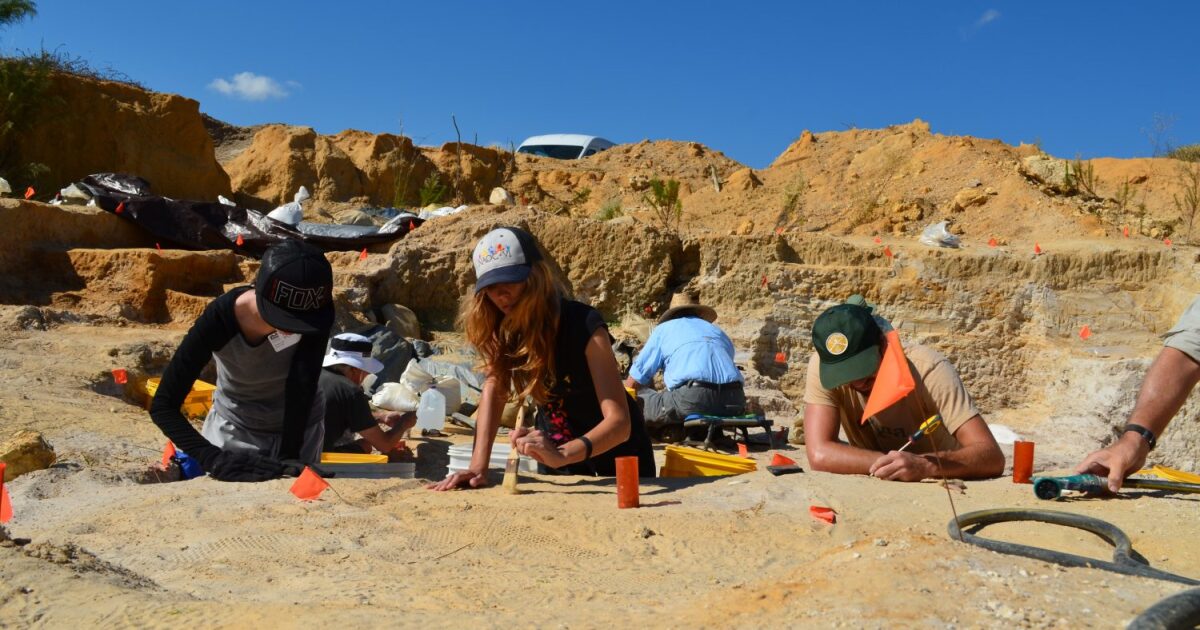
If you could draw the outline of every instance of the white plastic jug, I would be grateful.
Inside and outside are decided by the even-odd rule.
[[[431,387],[422,392],[417,410],[417,428],[423,430],[441,430],[444,425],[446,414],[446,398],[440,391]]]

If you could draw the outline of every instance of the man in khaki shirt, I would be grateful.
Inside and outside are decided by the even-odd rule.
[[[1165,334],[1164,346],[1147,372],[1138,393],[1135,405],[1118,439],[1109,446],[1089,454],[1077,468],[1077,472],[1107,476],[1110,490],[1114,492],[1119,490],[1125,477],[1138,471],[1145,463],[1147,456],[1200,379],[1200,299],[1196,299],[1183,314],[1177,324]]]
[[[868,308],[845,303],[826,310],[814,323],[812,337],[816,352],[810,360],[805,397],[805,440],[809,464],[814,470],[846,474],[869,474],[885,480],[916,481],[929,477],[980,478],[1000,476],[1005,466],[1004,456],[952,365],[943,355],[927,347],[914,345],[904,348],[915,389],[904,398],[861,423],[864,409],[874,386],[887,341]],[[942,415],[942,427],[918,440],[906,451],[898,451],[927,418],[935,414]],[[838,440],[839,428],[843,429],[849,443]]]

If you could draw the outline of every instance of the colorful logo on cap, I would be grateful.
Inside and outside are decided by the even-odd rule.
[[[502,242],[498,242],[477,253],[477,259],[479,264],[485,264],[497,261],[502,258],[512,258],[514,254],[512,247],[506,247]]]
[[[849,345],[848,338],[842,333],[836,332],[826,337],[825,345],[828,352],[832,355],[837,356],[843,354],[847,349]]]

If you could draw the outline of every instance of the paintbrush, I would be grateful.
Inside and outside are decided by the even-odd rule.
[[[502,485],[509,493],[515,494],[519,493],[518,486],[518,477],[519,460],[520,456],[515,445],[510,437],[510,450],[506,464],[505,473]],[[519,407],[513,433],[509,436],[514,435],[523,428],[526,410],[526,407],[522,399]]]
[[[940,415],[936,414],[922,423],[916,432],[914,432],[905,445],[898,449],[898,453],[904,451],[923,435],[931,435],[937,428],[941,426],[941,420]]]

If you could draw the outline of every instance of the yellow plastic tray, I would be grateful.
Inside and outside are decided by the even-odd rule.
[[[384,464],[388,463],[388,456],[383,454],[361,454],[329,452],[322,452],[320,463],[333,464]]]
[[[215,385],[197,379],[194,384],[192,389],[186,397],[182,409],[185,415],[194,417],[206,415],[212,403],[212,394],[215,389]],[[144,402],[144,406],[148,409],[161,380],[158,376],[146,379],[143,387],[146,393]]]
[[[757,463],[753,460],[734,456],[718,454],[696,449],[668,445],[665,450],[665,463],[660,472],[661,477],[723,476],[743,474],[757,470]]]
[[[1150,475],[1171,481],[1189,483],[1200,483],[1200,475],[1193,474],[1159,465],[1154,465],[1152,468],[1139,471],[1138,475]]]

